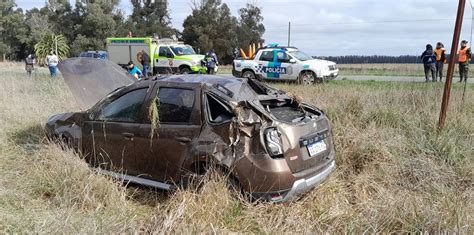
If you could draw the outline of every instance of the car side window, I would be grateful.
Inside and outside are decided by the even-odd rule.
[[[273,60],[273,51],[263,51],[260,57],[260,61],[267,61],[272,62]]]
[[[209,121],[217,124],[224,123],[231,120],[234,116],[234,115],[230,110],[230,108],[225,106],[226,105],[212,96],[208,94],[207,96],[206,94],[208,104],[209,116]]]
[[[170,54],[172,53],[170,48],[167,46],[161,46],[159,49],[159,56],[162,57],[166,57]]]
[[[194,108],[195,98],[195,94],[194,90],[187,89],[171,88],[160,88],[158,98],[159,104],[158,111],[159,115],[159,119],[161,123],[189,123],[190,121],[192,112]]]
[[[117,122],[123,122],[134,123],[140,121],[140,112],[145,98],[147,93],[147,88],[143,88],[141,89],[137,89],[123,95],[109,103],[102,106],[101,112],[98,116],[98,120]]]
[[[282,51],[278,51],[277,54],[277,61],[283,63],[288,63],[290,60],[290,58],[286,52]]]

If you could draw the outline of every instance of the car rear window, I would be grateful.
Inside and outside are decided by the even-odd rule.
[[[159,103],[159,119],[161,123],[189,123],[194,106],[195,100],[195,92],[189,89],[169,88],[160,88],[158,97]]]
[[[263,61],[273,61],[273,51],[263,51],[260,57],[260,60]]]

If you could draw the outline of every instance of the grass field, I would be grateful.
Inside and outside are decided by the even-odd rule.
[[[251,203],[234,198],[225,189],[224,180],[210,178],[201,191],[184,190],[169,194],[141,187],[127,187],[93,171],[75,154],[45,141],[42,127],[49,116],[57,113],[78,110],[75,101],[61,80],[50,81],[45,69],[41,69],[34,79],[27,79],[21,67],[11,64],[1,64],[0,83],[0,231],[11,233],[128,233],[147,232],[171,233],[205,232],[312,233],[411,232],[426,233],[445,232],[472,234],[474,229],[474,86],[468,86],[468,100],[461,106],[461,86],[454,84],[446,129],[438,135],[436,125],[442,93],[442,84],[370,82],[337,81],[311,87],[280,83],[272,85],[301,96],[306,101],[325,109],[333,124],[337,155],[337,171],[322,185],[294,203],[282,204]]]
[[[424,77],[424,71],[423,64],[419,63],[420,64],[338,64],[338,68],[340,69],[340,76],[349,75],[357,75],[380,76],[390,76],[413,77]],[[446,63],[444,67],[444,72],[443,79],[446,77],[448,66]],[[457,64],[455,67],[455,77],[458,77],[459,72]]]

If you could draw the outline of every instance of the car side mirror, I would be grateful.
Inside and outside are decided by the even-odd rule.
[[[174,55],[172,53],[168,53],[167,56],[167,58],[174,58]]]
[[[293,59],[288,60],[290,61],[288,62],[293,64],[297,62],[296,60],[292,58]]]

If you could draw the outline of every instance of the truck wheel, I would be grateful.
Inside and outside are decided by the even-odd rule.
[[[243,72],[242,76],[243,78],[252,79],[256,79],[256,76],[254,72],[248,70],[244,72]]]
[[[180,70],[180,74],[187,74],[191,73],[191,70],[187,67],[182,67]]]
[[[301,74],[298,80],[298,83],[301,85],[305,85],[303,86],[309,85],[313,85],[315,82],[316,78],[313,72],[305,72]]]

